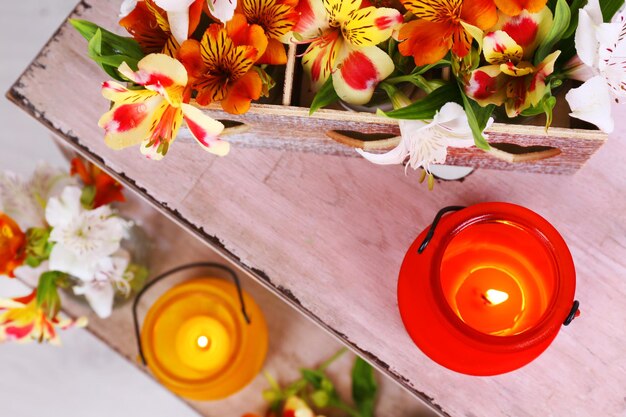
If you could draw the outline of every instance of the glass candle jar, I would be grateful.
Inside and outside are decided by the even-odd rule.
[[[548,347],[565,321],[574,313],[575,271],[571,255],[565,242],[555,228],[539,215],[523,207],[506,203],[481,203],[436,219],[432,226],[423,231],[408,251],[401,268],[398,287],[399,308],[405,327],[416,344],[427,356],[447,368],[470,375],[493,375],[512,371],[530,362]]]

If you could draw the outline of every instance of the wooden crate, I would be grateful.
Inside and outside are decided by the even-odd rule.
[[[341,110],[339,105],[334,109],[322,109],[309,116],[310,92],[299,104],[294,91],[308,89],[308,81],[301,75],[302,69],[296,54],[296,47],[292,45],[289,50],[282,88],[282,96],[277,99],[281,104],[252,104],[250,111],[243,115],[231,115],[222,111],[219,105],[208,106],[204,111],[209,115],[224,122],[226,126],[225,138],[236,147],[308,152],[320,154],[360,157],[353,148],[360,148],[370,151],[383,151],[393,148],[399,141],[399,126],[396,120],[369,113]],[[527,125],[496,123],[487,131],[492,148],[488,153],[476,148],[449,148],[446,164],[490,169],[511,170],[552,174],[572,174],[578,171],[607,139],[607,135],[594,128],[571,128],[570,125],[587,126],[570,118],[564,97],[560,95],[560,106],[555,112],[553,126],[547,132],[540,117],[535,121],[536,125]],[[184,126],[179,135],[187,139],[192,139],[188,129]]]

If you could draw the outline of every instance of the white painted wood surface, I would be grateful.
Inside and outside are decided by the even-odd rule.
[[[65,25],[9,94],[15,102],[78,149],[86,152],[143,194],[153,204],[256,275],[259,282],[274,291],[419,396],[454,416],[626,416],[626,329],[623,322],[626,312],[625,248],[626,244],[626,167],[625,108],[616,112],[617,132],[577,175],[569,177],[482,170],[471,175],[462,183],[438,183],[432,193],[417,182],[417,176],[398,167],[376,167],[361,159],[234,148],[228,157],[219,159],[199,151],[194,142],[176,141],[166,159],[158,164],[144,160],[136,148],[117,153],[106,148],[95,122],[108,105],[99,95],[98,86],[106,77],[85,57],[85,43]],[[397,310],[395,290],[398,270],[407,247],[440,207],[452,204],[466,204],[492,200],[508,201],[532,208],[552,222],[569,243],[578,271],[577,298],[582,302],[582,316],[561,332],[552,346],[537,360],[521,370],[499,377],[475,378],[449,372],[428,360],[413,344],[405,332]],[[109,2],[98,2],[96,7],[79,6],[78,15],[112,28],[114,6]]]

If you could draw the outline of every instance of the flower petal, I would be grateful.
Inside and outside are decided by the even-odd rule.
[[[389,151],[384,153],[370,153],[358,148],[355,149],[359,154],[367,160],[373,163],[381,165],[392,165],[399,164],[403,163],[408,155],[408,151],[405,146],[402,140],[396,147]]]
[[[343,49],[342,54],[337,60],[337,70],[332,74],[334,88],[340,99],[352,104],[364,104],[369,102],[378,83],[386,78],[394,71],[395,67],[391,58],[383,51],[376,46],[362,47],[357,49],[353,48],[346,44]]]
[[[230,144],[220,139],[218,135],[222,132],[224,127],[222,123],[211,118],[203,113],[199,109],[187,104],[182,104],[184,119],[193,136],[204,149],[209,152],[219,156],[225,156],[230,151]]]
[[[150,54],[143,58],[138,63],[138,71],[134,72],[125,62],[119,67],[118,71],[130,80],[162,95],[174,106],[178,106],[182,101],[183,90],[187,83],[188,78],[186,69],[179,61],[165,54]]]
[[[82,283],[82,285],[73,288],[75,294],[80,295],[84,295],[93,311],[102,319],[108,318],[111,314],[113,305],[115,292],[112,283],[105,281],[92,280],[92,281]]]
[[[521,46],[517,44],[513,38],[504,31],[498,30],[487,34],[483,40],[483,52],[486,60],[491,64],[505,64],[511,62],[516,64],[520,62],[523,56],[523,50]]]
[[[254,47],[257,52],[255,59],[256,62],[265,53],[268,46],[268,39],[262,27],[255,24],[249,24],[245,16],[240,13],[236,13],[230,21],[226,25],[226,29],[228,36],[233,42],[234,46],[248,45]],[[274,65],[281,65],[286,63],[286,56],[283,45],[276,40],[273,41],[278,42],[284,56],[284,62],[258,62],[261,63],[266,63]]]
[[[498,15],[496,7],[493,0],[462,0],[461,19],[466,22],[483,30],[486,30],[494,26],[498,21]]]
[[[134,9],[126,16],[119,21],[120,25],[125,28],[140,45],[142,49],[146,54],[162,52],[170,37],[169,26],[166,21],[160,14],[159,10],[148,1],[139,1]],[[167,30],[162,29],[163,25]]]
[[[450,17],[456,16],[460,16],[461,9],[463,2],[468,0],[401,0],[406,9],[420,19],[423,19],[432,22],[446,22],[450,20]]]
[[[140,150],[148,159],[158,160],[162,159],[167,153],[171,145],[176,138],[181,125],[183,117],[182,112],[180,107],[174,107],[163,101],[158,109],[152,115],[152,120],[150,134],[143,141]]]
[[[342,30],[344,38],[354,46],[374,46],[385,41],[389,38],[396,27],[403,22],[403,16],[399,11],[389,8],[383,8],[367,7],[355,11],[343,27]]]
[[[409,22],[401,26],[399,33],[399,39],[404,42],[399,43],[399,50],[402,55],[407,56],[413,56],[416,65],[421,66],[435,63],[444,58],[452,46],[452,33],[446,23],[436,22],[432,22],[422,19]]]
[[[280,65],[285,65],[287,62],[287,56],[284,44],[278,40],[273,38],[269,39],[268,43],[263,55],[257,60],[257,64]]]
[[[606,133],[612,133],[614,129],[614,122],[611,116],[611,96],[607,85],[602,76],[597,76],[592,78],[579,87],[572,89],[567,93],[566,98],[571,110],[570,116],[593,124]]]
[[[355,12],[360,8],[361,4],[361,0],[322,0],[329,22],[333,22],[336,24],[341,24],[350,20],[351,18],[351,14]]]
[[[323,85],[331,74],[335,66],[340,49],[343,43],[343,38],[339,36],[338,31],[333,31],[319,38],[312,42],[308,47],[302,59],[302,63],[304,70],[310,75],[313,90],[316,91]]]
[[[300,18],[292,30],[293,32],[298,34],[303,39],[310,40],[318,37],[320,33],[324,33],[329,28],[329,24],[323,2],[319,0],[300,0],[296,8],[296,12],[300,14]]]
[[[547,7],[536,13],[530,13],[526,10],[514,17],[501,13],[497,24],[492,30],[504,31],[520,46],[522,47],[524,52],[523,59],[530,60],[539,44],[547,35],[552,25],[553,19],[551,10]]]
[[[167,103],[161,96],[156,95],[151,97],[143,102],[132,103],[115,106],[108,112],[103,115],[98,122],[98,125],[106,131],[105,141],[107,145],[113,149],[117,150],[136,145],[149,136],[153,121],[161,115],[154,113]]]
[[[532,13],[539,11],[546,6],[547,0],[495,0],[497,8],[508,15],[513,16],[519,15],[525,9]]]
[[[235,10],[237,6],[237,0],[208,0],[209,7],[211,15],[221,22],[227,22],[231,20],[234,14]]]
[[[45,217],[48,224],[53,228],[70,223],[79,215],[82,210],[80,203],[80,199],[82,192],[80,188],[73,186],[69,186],[64,188],[60,196],[56,197],[50,198],[46,205]]]
[[[465,88],[466,94],[482,106],[486,106],[490,104],[500,105],[503,104],[506,97],[506,92],[504,87],[506,82],[506,77],[502,73],[498,65],[487,66],[481,67],[472,72],[470,79]]]
[[[233,114],[241,114],[245,113],[249,110],[251,101],[259,99],[262,91],[262,81],[259,75],[255,70],[251,70],[232,84],[226,97],[221,102],[222,108],[227,112]]]
[[[536,106],[539,102],[547,93],[546,78],[553,73],[556,61],[560,55],[561,51],[555,51],[544,59],[538,66],[532,76],[531,81],[528,87],[528,99],[531,106]]]

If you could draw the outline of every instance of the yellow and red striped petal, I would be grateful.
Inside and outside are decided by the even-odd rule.
[[[161,160],[167,153],[171,145],[174,141],[177,135],[183,120],[183,113],[180,107],[174,107],[163,101],[159,109],[154,112],[152,116],[153,122],[148,137],[143,140],[140,150],[147,158],[154,160]]]
[[[97,124],[106,131],[105,142],[109,147],[116,150],[136,145],[149,136],[152,124],[155,120],[154,114],[165,103],[167,106],[167,102],[159,95],[155,95],[146,100],[134,103],[127,103],[115,106],[109,111],[102,115]]]
[[[143,58],[138,63],[138,71],[134,72],[125,62],[119,67],[118,71],[127,78],[136,83],[143,86],[147,89],[157,92],[162,95],[174,106],[179,106],[182,101],[184,88],[188,79],[186,70],[182,63],[175,59],[164,54],[150,54]]]
[[[332,22],[331,25],[342,24],[350,20],[351,14],[357,11],[361,5],[361,0],[322,0],[329,22]]]
[[[497,24],[492,30],[500,30],[505,32],[519,45],[523,48],[524,53],[523,58],[526,60],[530,60],[539,44],[547,35],[552,25],[553,19],[550,9],[546,7],[537,13],[531,13],[524,11],[517,15],[512,17],[505,14],[501,13]]]
[[[292,29],[295,33],[299,34],[301,38],[308,40],[316,38],[322,33],[326,32],[330,28],[323,2],[320,0],[300,0],[296,8],[296,12],[300,15],[299,19],[296,24]]]
[[[530,63],[525,61],[518,64],[514,64],[514,63],[510,61],[506,63],[500,64],[500,68],[503,73],[513,77],[521,77],[525,76],[534,72],[535,70],[534,66]]]
[[[421,66],[435,63],[444,58],[452,46],[452,33],[448,24],[431,22],[427,20],[423,19],[409,22],[401,26],[398,37],[402,41],[399,45],[399,50],[402,55],[407,56],[413,56],[417,66]]]
[[[495,3],[499,10],[508,15],[513,16],[517,16],[525,9],[532,13],[538,12],[546,6],[547,0],[495,0]]]
[[[483,30],[491,29],[498,21],[498,15],[494,0],[462,0],[461,19],[466,22]]]
[[[342,29],[344,38],[354,46],[374,46],[388,39],[396,27],[403,22],[403,16],[398,10],[387,8],[366,7],[358,10],[353,13],[345,24]]]
[[[313,90],[317,91],[326,81],[331,74],[335,66],[339,52],[344,42],[338,31],[332,31],[325,36],[318,38],[310,44],[302,58],[302,63],[303,67],[311,79]]]
[[[374,91],[378,83],[388,77],[393,71],[395,67],[391,58],[383,51],[379,48],[375,46],[355,48],[346,43],[343,48],[341,56],[337,60],[337,68],[333,74],[333,85],[340,99],[352,104],[364,104],[370,101]]]
[[[259,75],[256,71],[252,70],[236,81],[231,85],[227,95],[221,102],[222,108],[227,112],[233,114],[242,114],[248,111],[252,100],[259,100],[262,90],[262,81]]]
[[[560,55],[561,51],[555,51],[544,59],[537,67],[532,77],[529,85],[528,100],[531,106],[536,106],[545,95],[547,91],[546,78],[554,72],[554,68],[556,61]]]
[[[230,147],[229,143],[220,139],[219,135],[223,130],[223,124],[202,113],[199,109],[187,104],[181,106],[185,121],[192,134],[198,143],[207,151],[219,156],[225,156],[229,151]]]
[[[158,94],[157,92],[143,89],[139,90],[130,90],[124,86],[114,81],[106,81],[102,83],[101,92],[105,98],[115,103],[115,105],[132,102],[142,102]]]
[[[514,39],[502,30],[488,33],[483,39],[483,51],[485,59],[491,64],[506,64],[510,62],[517,64],[523,59],[523,50],[521,46],[516,43]]]
[[[506,96],[505,86],[507,78],[502,73],[499,65],[491,65],[478,68],[473,71],[470,78],[465,87],[465,91],[468,96],[484,107],[490,104],[500,105],[504,103]]]

